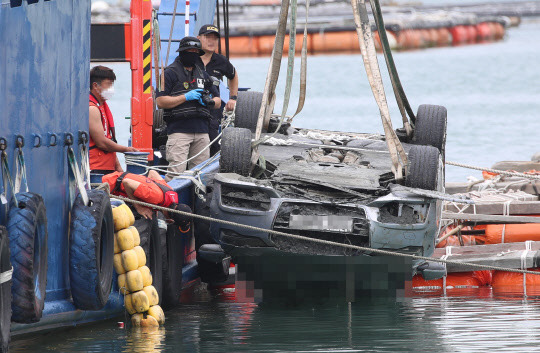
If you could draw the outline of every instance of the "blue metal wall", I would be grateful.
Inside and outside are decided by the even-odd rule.
[[[44,196],[47,210],[49,240],[47,301],[55,300],[69,296],[68,265],[68,246],[69,202],[66,149],[64,142],[65,133],[71,132],[75,137],[76,142],[79,130],[88,131],[88,106],[90,43],[90,1],[56,0],[40,0],[30,3],[24,0],[20,6],[12,7],[12,3],[22,2],[16,0],[0,0],[0,136],[7,138],[10,169],[14,174],[15,134],[24,136],[26,144],[23,150],[25,154],[30,190]],[[33,147],[33,133],[42,136],[42,147]],[[58,134],[58,145],[49,147],[50,133]],[[4,208],[2,204],[1,223],[5,225]]]

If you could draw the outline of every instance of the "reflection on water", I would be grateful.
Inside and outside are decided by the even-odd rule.
[[[540,301],[534,298],[525,298],[518,293],[496,293],[488,288],[448,290],[445,297],[435,291],[399,301],[380,298],[372,298],[348,304],[305,306],[281,306],[234,302],[230,291],[214,293],[204,301],[190,303],[168,312],[166,326],[148,332],[131,329],[119,329],[113,321],[34,338],[30,340],[13,342],[13,352],[53,351],[58,352],[269,352],[451,352],[485,352],[491,350],[515,352],[527,352],[540,351],[537,344],[540,334]]]

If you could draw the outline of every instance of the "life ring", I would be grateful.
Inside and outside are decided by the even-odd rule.
[[[12,268],[10,260],[10,256],[9,241],[6,228],[0,225],[0,352],[7,352],[10,338],[11,314],[11,298],[12,276]]]
[[[85,207],[80,193],[77,197],[72,208],[69,256],[69,265],[70,285],[73,302],[78,309],[85,310],[98,310],[104,307],[111,291],[112,283],[114,247],[114,226],[111,206],[109,197],[103,190],[91,190],[86,192],[90,201],[89,205]]]
[[[40,321],[42,314],[46,295],[48,239],[46,209],[41,195],[29,192],[15,194],[19,206],[15,207],[15,203],[12,199],[9,213],[7,226],[10,244],[11,262],[13,266],[12,291],[12,321],[23,323],[30,323]]]

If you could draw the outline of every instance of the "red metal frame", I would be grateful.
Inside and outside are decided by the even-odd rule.
[[[132,0],[130,9],[131,15],[130,23],[125,25],[125,44],[126,58],[130,63],[130,67],[132,71],[131,126],[132,124],[132,146],[143,152],[149,152],[149,160],[153,160],[152,137],[153,114],[152,81],[152,27],[152,4],[150,0]]]

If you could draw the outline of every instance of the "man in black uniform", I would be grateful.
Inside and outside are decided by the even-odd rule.
[[[214,107],[209,107],[203,100],[205,81],[211,79],[201,66],[200,56],[204,54],[199,40],[194,37],[185,37],[180,42],[178,50],[179,54],[175,61],[165,69],[165,90],[156,93],[158,107],[164,109],[164,119],[167,124],[167,132],[168,138],[166,146],[166,158],[169,164],[166,180],[170,181],[176,173],[180,173],[186,170],[186,159],[194,157],[189,164],[189,168],[201,163],[210,157],[209,149],[202,150],[209,144],[209,121],[211,117],[210,109],[219,109],[221,105],[218,89],[212,85],[210,89],[214,103]]]
[[[216,52],[220,38],[219,30],[216,26],[210,25],[205,25],[200,28],[198,38],[200,39],[202,47],[205,53],[201,57],[203,63],[208,74],[222,80],[225,75],[228,80],[228,85],[230,93],[229,99],[224,108],[229,111],[233,110],[235,106],[238,92],[238,75],[234,67],[226,57]],[[212,117],[209,128],[209,137],[211,141],[217,137],[222,116],[222,109],[212,111]],[[212,145],[210,153],[213,155],[221,149],[217,142]]]

